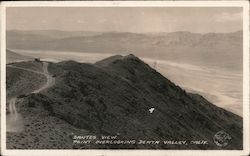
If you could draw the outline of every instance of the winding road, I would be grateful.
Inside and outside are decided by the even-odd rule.
[[[52,86],[53,84],[54,86],[55,79],[56,78],[54,78],[49,74],[48,69],[48,63],[47,62],[43,62],[43,73],[40,73],[44,75],[45,75],[47,80],[46,84],[41,87],[38,89],[32,92],[33,93],[38,93]]]
[[[41,74],[45,76],[47,80],[45,84],[39,88],[33,91],[32,93],[38,93],[52,86],[53,86],[54,82],[55,82],[55,78],[54,78],[49,74],[48,69],[48,62],[42,62],[43,64],[43,71],[41,72],[30,69],[25,68],[21,67],[14,66],[12,65],[8,65],[8,67],[19,69],[35,73]],[[10,117],[10,121],[16,121],[17,123],[19,116],[16,107],[16,105],[17,97],[14,97],[10,99],[9,104]],[[13,128],[13,126],[9,126],[13,129],[10,129],[8,130],[8,125],[7,127],[7,131],[11,131],[11,132],[16,131],[17,128]]]

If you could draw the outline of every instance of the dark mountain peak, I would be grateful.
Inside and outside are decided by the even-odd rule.
[[[58,65],[67,66],[71,65],[75,65],[80,64],[76,61],[72,60],[67,60],[65,61],[59,62]]]
[[[139,67],[139,65],[143,65],[143,66],[147,64],[144,62],[139,58],[132,54],[130,54],[128,55],[123,57],[122,62],[126,64],[128,65],[126,66],[130,66],[130,65],[134,66],[134,65]]]
[[[111,56],[102,60],[95,63],[96,65],[101,66],[105,66],[109,65],[109,64],[114,62],[115,61],[123,58],[123,56],[121,55],[113,55],[115,56]]]
[[[104,67],[111,65],[116,64],[119,62],[121,62],[125,63],[127,61],[141,61],[139,58],[132,54],[130,54],[125,56],[119,55],[115,55],[102,60],[95,63],[96,65]]]
[[[130,54],[123,57],[126,59],[137,59],[139,58],[134,55],[134,54]]]

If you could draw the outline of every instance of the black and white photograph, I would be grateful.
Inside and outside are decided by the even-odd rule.
[[[1,75],[6,81],[1,80],[2,115],[6,116],[2,120],[2,146],[6,151],[10,150],[49,150],[135,150],[159,150],[166,154],[170,150],[194,150],[225,151],[229,152],[249,150],[248,141],[249,126],[243,123],[249,123],[249,92],[244,90],[244,86],[249,84],[249,73],[245,64],[249,65],[245,58],[249,52],[249,39],[243,35],[249,33],[245,26],[246,13],[249,8],[248,3],[243,2],[238,5],[200,6],[139,5],[130,1],[136,6],[115,4],[100,6],[86,6],[58,6],[54,5],[42,6],[37,5],[25,6],[6,5],[4,10],[5,22],[4,30],[5,34],[2,50],[5,54],[1,62]]]

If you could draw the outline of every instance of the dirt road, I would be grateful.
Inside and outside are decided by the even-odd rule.
[[[20,115],[18,113],[16,107],[17,97],[14,97],[9,100],[9,109],[10,113],[7,117],[7,131],[12,132],[17,132],[21,130],[19,129],[23,129],[20,126],[21,121],[19,120],[22,120]],[[48,70],[48,62],[43,62],[43,72],[41,72],[25,68],[15,66],[11,65],[8,65],[8,67],[19,69],[35,73],[41,74],[45,76],[46,76],[47,80],[45,84],[39,88],[32,92],[33,93],[38,93],[50,87],[54,84],[55,80],[49,73]]]

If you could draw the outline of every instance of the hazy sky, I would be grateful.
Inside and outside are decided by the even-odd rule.
[[[58,7],[20,7],[18,8],[7,8],[7,13],[6,17],[7,23],[7,29],[30,30],[36,30],[53,29],[75,31],[73,30],[84,31],[112,31],[135,32],[139,33],[152,32],[163,32],[186,31],[201,33],[216,32],[230,32],[237,31],[242,29],[242,8],[218,7],[202,7],[198,8],[190,7],[163,7],[159,8],[153,7],[146,8],[144,7],[138,8],[118,7],[120,8],[109,7],[105,8],[77,7],[78,8]]]

